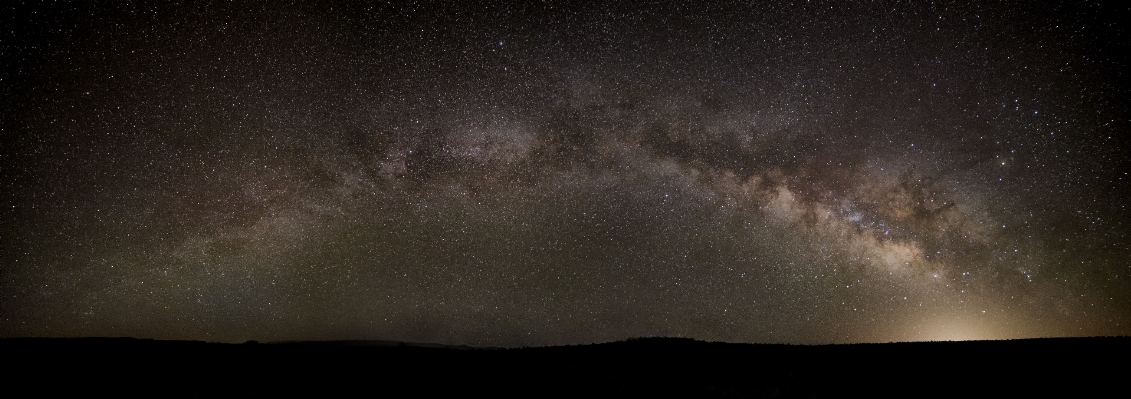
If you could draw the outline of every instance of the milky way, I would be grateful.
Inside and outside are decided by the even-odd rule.
[[[3,213],[0,242],[0,333],[4,336],[123,336],[220,341],[322,339],[381,339],[497,346],[577,344],[647,336],[677,336],[736,342],[825,343],[1131,334],[1131,237],[1128,230],[1129,166],[1126,7],[948,4],[670,5],[453,5],[428,3],[362,6],[330,3],[210,5],[190,3],[19,6],[4,11],[1,48]]]

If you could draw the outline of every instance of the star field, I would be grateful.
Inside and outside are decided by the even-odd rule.
[[[379,339],[495,346],[579,344],[646,336],[678,336],[735,342],[829,343],[1131,334],[1131,247],[1126,200],[1129,196],[1126,6],[1085,1],[1058,5],[882,2],[878,4],[551,4],[474,5],[421,2],[388,4],[69,3],[5,6],[0,39],[2,215],[0,229],[0,336],[122,336],[240,342],[244,340]]]

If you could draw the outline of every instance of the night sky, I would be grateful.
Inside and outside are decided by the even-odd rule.
[[[3,6],[0,30],[0,336],[121,336],[208,341],[374,339],[494,346],[582,344],[646,336],[671,336],[733,342],[841,343],[1131,334],[1131,182],[1128,7],[1117,2],[909,3],[610,4],[569,5],[522,2],[490,7],[473,2],[377,4],[180,2],[85,2]]]

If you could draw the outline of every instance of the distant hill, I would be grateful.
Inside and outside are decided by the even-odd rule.
[[[1126,378],[1130,373],[1131,337],[1102,337],[984,341],[833,345],[816,346],[718,343],[678,338],[645,338],[590,345],[508,349],[381,341],[278,342],[254,345],[116,338],[0,338],[0,350],[4,360],[3,385],[5,392],[37,392],[37,396],[248,397],[418,396],[567,397],[842,397],[847,395],[872,397],[1085,396],[1131,397]]]
[[[450,345],[431,343],[421,343],[397,341],[377,340],[330,340],[328,341],[286,341],[270,342],[266,344],[279,345],[298,345],[321,346],[363,347],[413,347],[443,349],[468,350],[473,349],[502,349],[493,347],[473,347],[465,345]]]

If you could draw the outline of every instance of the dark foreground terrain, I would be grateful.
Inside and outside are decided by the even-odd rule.
[[[654,338],[585,346],[512,349],[478,349],[372,341],[306,342],[263,344],[225,344],[185,341],[159,341],[122,338],[0,339],[3,397],[121,396],[146,397],[456,397],[485,394],[489,397],[842,397],[852,395],[899,397],[994,397],[1047,396],[1131,397],[1131,337],[1113,338],[1076,338],[993,341],[805,346],[710,343],[685,339]]]

